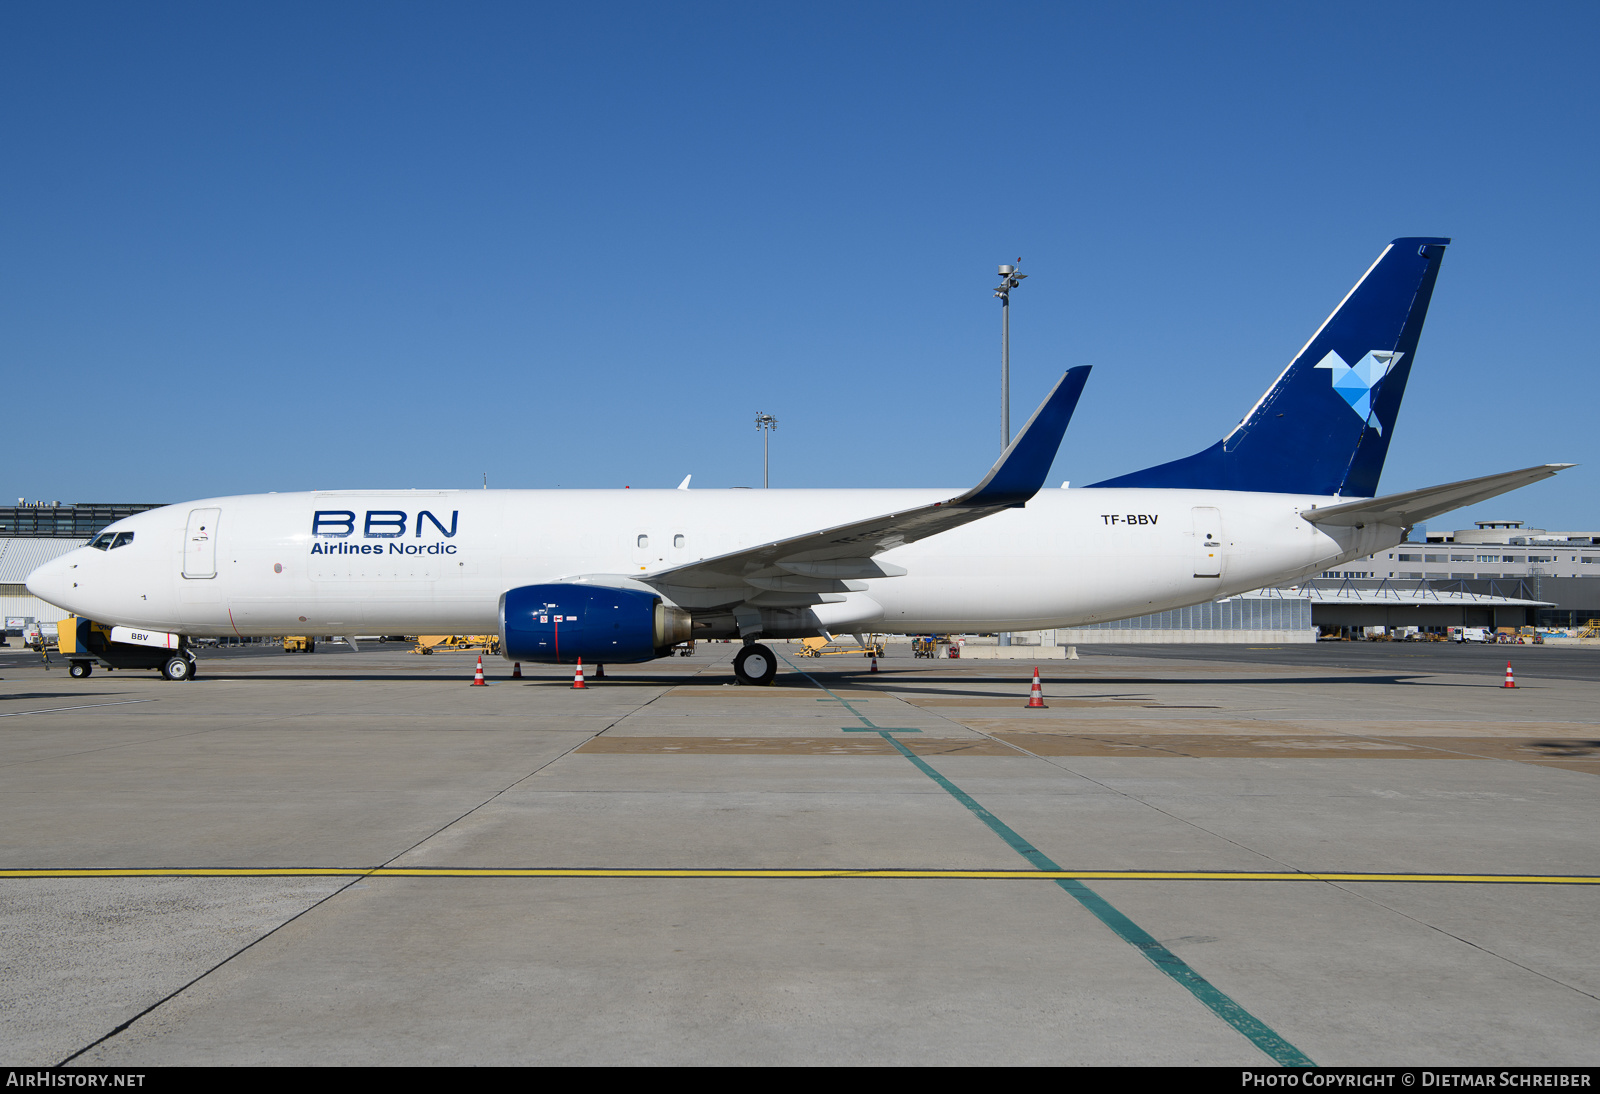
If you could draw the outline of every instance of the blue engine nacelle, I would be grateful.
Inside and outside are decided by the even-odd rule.
[[[621,663],[645,661],[665,655],[667,649],[691,637],[690,613],[664,602],[660,596],[638,590],[579,584],[558,583],[520,587],[503,594],[500,604],[501,655],[509,660],[536,663],[571,663],[580,658],[600,663]]]

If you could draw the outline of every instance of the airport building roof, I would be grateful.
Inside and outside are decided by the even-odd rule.
[[[32,570],[45,563],[86,544],[88,538],[56,538],[0,537],[0,585],[22,585]]]
[[[1519,580],[1492,583],[1490,591],[1474,591],[1461,581],[1439,584],[1423,580],[1392,581],[1387,579],[1368,581],[1345,580],[1307,581],[1296,587],[1264,589],[1248,595],[1309,599],[1313,604],[1324,603],[1375,605],[1426,605],[1476,607],[1552,607],[1554,602],[1528,598],[1526,583]]]

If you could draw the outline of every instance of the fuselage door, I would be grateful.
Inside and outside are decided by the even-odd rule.
[[[664,563],[665,544],[659,541],[662,537],[639,531],[634,537],[632,554],[635,573],[655,569]]]
[[[1222,524],[1220,510],[1212,507],[1193,507],[1192,512],[1194,547],[1194,578],[1217,578],[1221,576],[1223,556]]]
[[[207,579],[216,577],[216,539],[220,516],[220,508],[193,509],[189,516],[184,545],[183,577],[187,579]]]

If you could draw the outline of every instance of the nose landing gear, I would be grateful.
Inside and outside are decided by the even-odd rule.
[[[773,682],[777,669],[777,657],[766,647],[759,644],[750,644],[743,647],[734,658],[734,669],[737,680],[743,685],[766,686]]]

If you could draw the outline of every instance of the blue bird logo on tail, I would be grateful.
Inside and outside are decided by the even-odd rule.
[[[1383,380],[1405,354],[1398,352],[1374,350],[1368,353],[1353,366],[1346,363],[1337,352],[1331,351],[1313,368],[1330,370],[1333,389],[1349,404],[1352,410],[1381,435],[1383,428],[1371,406],[1371,399]]]

